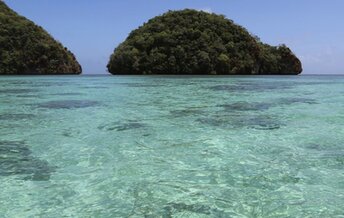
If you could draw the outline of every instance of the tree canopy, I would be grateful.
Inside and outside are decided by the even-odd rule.
[[[179,11],[170,11],[160,16],[155,17],[137,29],[131,32],[126,40],[117,47],[114,51],[107,66],[110,73],[115,74],[216,74],[225,75],[256,74],[300,74],[302,71],[302,66],[300,61],[292,52],[289,48],[284,45],[274,47],[263,43],[256,37],[250,34],[247,30],[221,15],[212,14],[200,11],[187,9]]]
[[[36,25],[31,21],[11,10],[4,2],[0,0],[0,74],[79,74],[82,70],[74,55],[60,43],[53,39],[43,28]]]

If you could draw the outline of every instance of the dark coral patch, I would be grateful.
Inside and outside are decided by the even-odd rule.
[[[146,127],[146,125],[142,123],[134,121],[127,121],[129,122],[117,123],[112,123],[104,125],[98,127],[98,129],[102,130],[111,131],[125,131],[129,130],[142,128]]]
[[[210,90],[217,91],[237,92],[259,92],[275,90],[281,90],[290,89],[294,86],[293,85],[286,83],[278,83],[280,82],[274,83],[264,83],[252,82],[249,82],[245,83],[241,83],[226,85],[217,85],[209,87]]]
[[[70,109],[85,108],[98,106],[101,104],[97,101],[81,100],[59,100],[55,101],[51,101],[39,104],[38,107],[42,108],[53,109]]]
[[[67,93],[58,93],[52,94],[50,95],[57,96],[76,96],[83,95],[81,93],[73,92],[69,92],[71,93],[65,92]]]
[[[204,113],[203,111],[198,109],[189,108],[187,109],[171,110],[170,113],[173,117],[184,117],[188,116],[199,115]]]
[[[236,103],[221,105],[217,105],[224,108],[226,112],[227,110],[228,112],[235,111],[260,111],[267,110],[272,106],[274,106],[270,103],[263,103],[265,102],[259,103],[255,102],[251,103],[247,102],[236,102]]]
[[[31,151],[23,141],[0,141],[0,176],[24,175],[23,179],[27,180],[40,181],[46,181],[50,179],[51,173],[55,171],[55,167],[50,166],[47,161],[41,160],[33,156]]]
[[[255,129],[260,130],[272,130],[279,129],[281,126],[282,125],[273,118],[268,116],[254,116],[252,117],[241,117],[241,118],[234,121],[234,124],[237,126],[246,127]]]
[[[194,214],[192,215],[203,216],[226,217],[224,211],[208,206],[209,205],[195,204],[175,203],[173,203],[175,202],[167,204],[163,209],[164,209],[164,216],[162,217],[172,217],[177,214],[181,213],[185,215],[190,214],[188,215]]]
[[[272,117],[263,115],[254,115],[256,116],[248,115],[240,115],[238,116],[218,116],[202,118],[197,119],[196,121],[202,124],[215,127],[228,129],[247,128],[261,130],[272,130],[279,129],[282,125],[282,124]]]
[[[19,94],[34,93],[40,91],[36,89],[0,89],[0,94]]]
[[[298,103],[309,104],[317,104],[317,101],[315,99],[305,98],[282,98],[277,101],[277,104],[281,104],[286,105]]]
[[[35,115],[31,114],[23,114],[19,113],[17,114],[0,114],[0,120],[6,120],[11,121],[22,120],[31,119],[35,117]]]

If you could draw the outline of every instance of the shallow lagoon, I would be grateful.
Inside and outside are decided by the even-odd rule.
[[[344,215],[344,76],[338,76],[180,77],[163,77],[59,76],[35,77],[0,77],[0,209],[2,216],[9,217],[158,217],[339,217]]]

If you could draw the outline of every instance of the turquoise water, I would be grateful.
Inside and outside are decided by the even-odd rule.
[[[0,77],[0,207],[1,217],[344,217],[344,76],[216,77],[165,77],[54,76],[50,77]]]

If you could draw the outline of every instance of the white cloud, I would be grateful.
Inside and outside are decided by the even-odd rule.
[[[337,46],[327,46],[323,47],[314,48],[309,50],[301,51],[299,54],[305,73],[324,74],[343,74],[344,64],[343,60],[344,58],[344,49]]]
[[[206,8],[197,9],[199,10],[197,11],[202,11],[208,13],[213,13],[212,9],[208,7]]]

